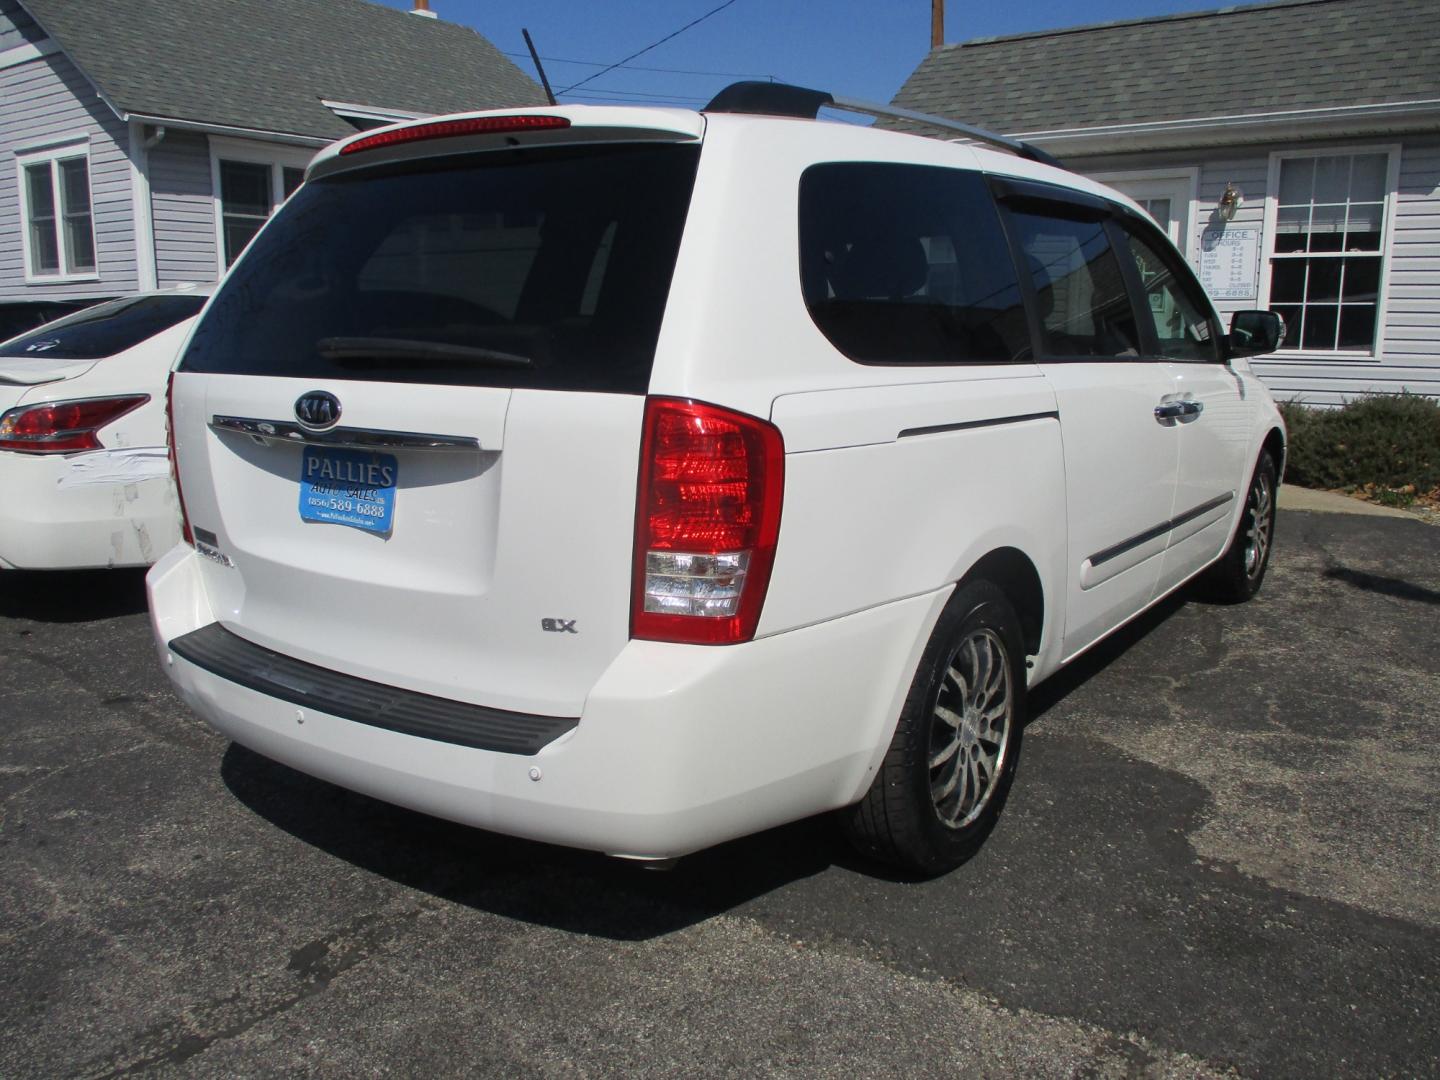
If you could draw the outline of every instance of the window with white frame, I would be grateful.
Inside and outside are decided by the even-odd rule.
[[[277,157],[266,160],[250,146],[236,141],[233,146],[222,139],[212,139],[213,167],[218,203],[217,209],[220,250],[224,268],[231,265],[257,233],[274,210],[299,187],[304,177],[304,165],[310,155],[306,152],[277,150]]]
[[[87,144],[16,156],[19,172],[27,279],[46,280],[94,277],[97,270]]]
[[[1286,333],[1282,350],[1374,352],[1384,265],[1383,242],[1388,193],[1389,153],[1381,151],[1284,157],[1279,160],[1278,194],[1270,263],[1271,277],[1269,307],[1285,317]]]

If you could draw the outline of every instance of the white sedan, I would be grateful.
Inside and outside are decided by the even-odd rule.
[[[166,382],[173,362],[211,288],[188,287],[127,297],[92,307],[0,343],[0,569],[77,569],[149,565],[180,538],[179,516],[169,471],[165,411]]]

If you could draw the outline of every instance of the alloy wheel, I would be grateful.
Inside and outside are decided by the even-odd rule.
[[[994,795],[1006,764],[1014,712],[1013,674],[1007,653],[999,636],[986,626],[972,631],[954,651],[934,704],[928,763],[931,797],[940,820],[948,827],[960,829],[975,821]]]

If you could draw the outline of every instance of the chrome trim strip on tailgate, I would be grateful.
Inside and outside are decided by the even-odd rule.
[[[192,664],[229,681],[271,697],[359,723],[407,735],[489,751],[530,756],[578,725],[578,718],[544,716],[494,709],[393,687],[347,675],[289,657],[241,638],[216,622],[169,641],[170,650]]]
[[[322,431],[309,430],[295,422],[215,415],[208,425],[214,430],[243,434],[265,442],[281,442],[369,450],[479,451],[481,447],[477,439],[469,437],[348,427],[337,427]]]

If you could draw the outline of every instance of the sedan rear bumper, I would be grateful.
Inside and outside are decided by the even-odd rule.
[[[81,569],[148,565],[179,541],[179,516],[164,447],[44,455],[0,451],[0,566],[9,569]]]

